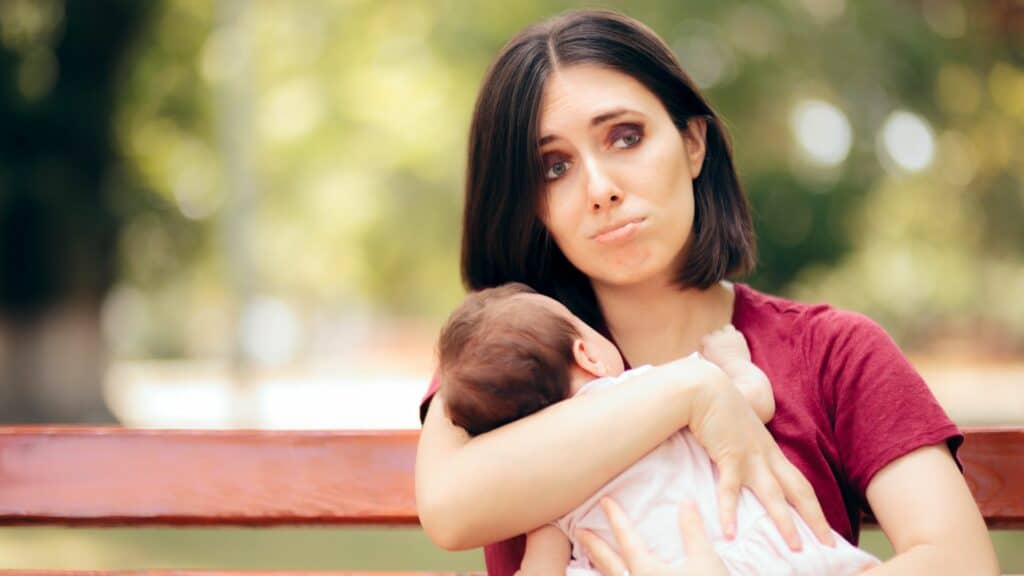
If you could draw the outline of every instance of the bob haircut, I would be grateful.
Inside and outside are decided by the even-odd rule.
[[[658,98],[680,132],[694,116],[707,118],[706,152],[700,174],[694,181],[694,224],[684,248],[687,255],[675,279],[680,287],[706,288],[729,276],[749,273],[754,268],[756,247],[748,204],[733,166],[730,142],[724,125],[701,95],[668,46],[646,25],[616,12],[601,10],[570,11],[524,29],[504,46],[487,73],[478,96],[470,130],[465,197],[461,263],[463,280],[468,289],[477,290],[510,282],[523,282],[563,303],[582,320],[607,334],[607,329],[589,279],[566,259],[541,222],[543,171],[539,145],[540,107],[546,80],[557,69],[579,64],[599,65],[632,76]]]

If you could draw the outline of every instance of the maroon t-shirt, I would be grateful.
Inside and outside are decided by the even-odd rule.
[[[828,521],[837,532],[854,544],[858,543],[860,515],[867,506],[865,491],[874,474],[893,460],[921,447],[946,441],[954,455],[964,437],[941,408],[923,380],[880,326],[865,316],[822,305],[808,305],[770,296],[737,282],[732,323],[746,338],[754,361],[771,379],[777,409],[767,428],[790,461],[804,474],[813,487]],[[525,537],[521,536],[485,547],[485,559],[489,575],[510,576],[519,568],[525,547]],[[421,406],[421,418],[439,383],[435,375]]]

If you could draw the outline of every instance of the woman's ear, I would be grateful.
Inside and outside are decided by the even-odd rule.
[[[602,361],[592,356],[585,343],[580,337],[573,340],[573,352],[574,358],[578,366],[590,374],[596,377],[605,377],[609,371]]]
[[[688,119],[686,127],[682,134],[684,145],[684,149],[692,178],[695,179],[700,175],[706,153],[707,118],[704,116],[693,116]]]

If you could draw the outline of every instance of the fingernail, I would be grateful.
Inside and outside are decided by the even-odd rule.
[[[727,539],[731,540],[735,538],[735,530],[736,532],[735,522],[730,521],[725,524],[725,535]]]

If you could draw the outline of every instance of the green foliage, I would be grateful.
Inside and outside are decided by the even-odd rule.
[[[299,310],[443,316],[462,295],[457,270],[465,139],[475,93],[488,63],[508,37],[530,22],[578,5],[570,2],[474,3],[400,0],[300,3],[166,0],[154,7],[137,43],[118,81],[115,140],[122,163],[108,180],[140,178],[141,185],[108,186],[120,256],[115,302],[135,302],[122,354],[191,354],[190,337],[211,313],[230,318],[239,290],[273,294],[295,303]],[[737,167],[753,204],[760,241],[761,267],[750,281],[760,288],[858,309],[876,317],[908,343],[923,343],[938,334],[971,325],[1018,350],[1024,341],[1024,226],[1024,162],[1024,77],[1022,40],[995,4],[967,8],[957,0],[911,3],[792,0],[758,3],[705,1],[602,3],[644,20],[670,43],[732,130]],[[922,120],[935,151],[924,169],[907,169],[885,152],[885,125],[900,110]],[[825,103],[844,117],[849,129],[848,150],[823,163],[814,131],[801,137],[794,114],[807,102]],[[232,214],[241,215],[244,225],[233,229]],[[62,200],[55,211],[78,210]]]

